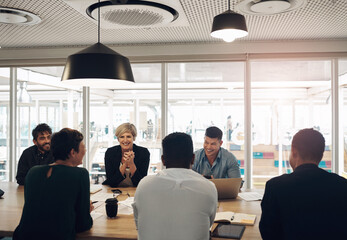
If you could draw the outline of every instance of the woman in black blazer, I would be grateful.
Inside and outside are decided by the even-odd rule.
[[[108,148],[105,154],[105,160],[106,180],[102,183],[105,185],[109,185],[112,187],[130,187],[137,186],[140,180],[147,175],[149,164],[150,158],[150,154],[147,148],[142,147],[138,146],[133,143],[137,135],[137,131],[135,126],[130,123],[124,123],[119,126],[116,130],[115,134],[120,145]]]

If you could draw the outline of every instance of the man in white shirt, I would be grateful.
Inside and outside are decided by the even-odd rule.
[[[217,192],[214,184],[199,174],[191,170],[191,166],[194,161],[193,145],[191,137],[184,133],[172,133],[164,138],[162,145],[163,152],[162,159],[163,165],[167,167],[156,175],[147,176],[141,180],[137,188],[133,205],[135,222],[138,230],[138,239],[141,240],[207,240],[211,237],[209,230],[213,223],[215,216],[218,202],[217,197]]]

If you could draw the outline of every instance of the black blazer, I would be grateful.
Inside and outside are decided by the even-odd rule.
[[[305,164],[296,168],[294,172],[290,174],[286,174],[272,179],[267,182],[263,199],[261,203],[262,210],[262,214],[259,226],[263,239],[296,239],[314,240],[321,239],[347,239],[347,180],[333,173],[329,173],[313,164]]]
[[[105,185],[109,185],[112,187],[117,187],[125,178],[118,169],[120,165],[122,157],[122,153],[120,145],[108,148],[105,154],[105,160],[106,180],[101,184]],[[133,176],[131,176],[131,180],[134,186],[137,186],[140,180],[147,175],[150,159],[150,154],[147,148],[141,147],[133,144],[133,151],[135,154],[134,162],[136,166],[137,170],[135,172]]]

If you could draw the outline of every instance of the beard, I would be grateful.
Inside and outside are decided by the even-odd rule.
[[[50,151],[50,145],[51,144],[47,143],[42,145],[37,144],[38,149],[42,152],[46,152]]]

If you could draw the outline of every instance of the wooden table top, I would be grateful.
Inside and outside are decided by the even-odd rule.
[[[134,220],[133,215],[119,215],[115,218],[111,219],[104,215],[94,219],[93,227],[88,231],[77,234],[77,239],[137,239],[137,232]],[[0,236],[12,236],[14,230],[19,223],[24,203],[24,186],[19,186],[15,183],[4,182],[0,182],[0,187],[5,193],[2,199],[0,199]],[[258,228],[261,212],[260,205],[260,201],[247,202],[238,197],[237,199],[219,201],[218,211],[229,211],[252,214],[256,214],[257,218],[254,226],[247,226],[242,238],[244,240],[261,239],[260,233]],[[133,198],[136,188],[118,188],[128,193]],[[111,188],[103,186],[101,193],[111,193]],[[124,201],[127,197],[124,193],[117,198]]]

